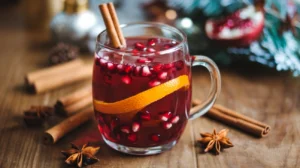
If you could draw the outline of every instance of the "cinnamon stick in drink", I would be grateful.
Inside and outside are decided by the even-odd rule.
[[[92,65],[85,65],[76,68],[69,71],[62,72],[55,75],[48,76],[46,77],[40,78],[33,82],[33,86],[36,93],[40,93],[60,87],[66,85],[82,80],[91,78],[92,74]]]
[[[238,128],[254,135],[259,137],[263,137],[267,135],[270,131],[270,126],[264,123],[258,121],[251,118],[238,113],[221,105],[215,104],[206,114],[206,116],[211,117],[209,118],[215,119],[221,122]],[[201,107],[200,105],[200,101],[196,99],[192,101],[194,106],[191,110],[191,114],[192,113],[199,111]]]
[[[47,130],[44,134],[43,140],[45,144],[53,144],[55,143],[65,135],[73,130],[82,124],[86,122],[92,118],[94,114],[93,108],[91,107],[88,108],[71,116],[55,126]]]
[[[84,65],[83,61],[79,59],[74,59],[76,60],[69,61],[69,62],[58,65],[57,65],[47,68],[40,70],[34,71],[29,73],[25,76],[25,80],[28,85],[32,85],[34,82],[35,81],[42,78],[47,78],[51,76],[55,76],[56,75],[61,74],[64,72],[69,72],[73,69],[75,69]]]

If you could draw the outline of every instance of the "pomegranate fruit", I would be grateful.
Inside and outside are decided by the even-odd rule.
[[[264,15],[262,10],[256,10],[254,6],[249,6],[239,10],[228,16],[224,17],[220,19],[210,19],[206,21],[205,26],[205,30],[207,35],[210,39],[223,45],[224,46],[239,46],[237,47],[248,46],[252,42],[259,38],[264,26]]]

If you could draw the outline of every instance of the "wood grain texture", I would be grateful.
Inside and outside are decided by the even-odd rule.
[[[24,77],[27,72],[42,68],[46,65],[49,46],[46,42],[49,38],[44,31],[34,30],[26,30],[22,21],[21,11],[14,9],[1,10],[0,17],[3,21],[8,17],[15,22],[0,22],[0,81],[0,168],[49,168],[66,167],[63,156],[60,154],[60,150],[69,148],[69,142],[81,143],[91,141],[102,146],[97,156],[101,161],[89,167],[102,168],[131,168],[135,167],[150,168],[179,167],[177,168],[216,167],[226,168],[231,167],[253,167],[257,168],[264,167],[280,168],[285,167],[291,168],[300,166],[300,92],[300,83],[299,79],[292,78],[289,73],[280,73],[257,66],[239,66],[229,69],[221,69],[222,77],[222,91],[218,103],[236,110],[241,113],[267,123],[272,127],[269,137],[259,139],[228,126],[204,117],[199,118],[189,122],[178,144],[170,151],[155,156],[140,157],[125,155],[112,150],[99,140],[99,135],[93,122],[87,123],[61,139],[57,144],[50,146],[43,145],[41,140],[44,131],[60,119],[55,119],[43,128],[27,128],[21,118],[23,110],[35,104],[53,105],[58,98],[84,85],[84,83],[78,83],[39,95],[29,94],[24,87]],[[211,154],[203,154],[202,149],[195,144],[195,140],[200,137],[199,132],[212,131],[213,127],[219,130],[223,128],[230,128],[229,136],[235,146],[222,152],[218,157]],[[201,68],[194,68],[193,73],[193,96],[204,100],[209,88],[209,78],[206,71]],[[88,60],[92,58],[85,55],[84,59]]]

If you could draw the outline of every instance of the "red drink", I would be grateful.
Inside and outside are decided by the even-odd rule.
[[[108,103],[118,102],[131,97],[155,87],[162,85],[171,80],[177,79],[181,76],[187,76],[191,84],[190,61],[189,56],[184,47],[165,54],[156,54],[159,52],[180,45],[176,41],[164,38],[136,37],[134,38],[126,38],[127,46],[126,51],[121,51],[130,55],[122,55],[115,51],[108,50],[103,48],[95,55],[95,62],[93,76],[93,94],[94,100],[102,101]],[[178,140],[186,125],[189,114],[191,95],[191,86],[183,87],[173,92],[154,102],[147,105],[137,112],[132,113],[110,114],[100,111],[95,110],[96,118],[98,122],[98,127],[105,140],[128,147],[136,147],[143,148],[159,146],[173,142]]]

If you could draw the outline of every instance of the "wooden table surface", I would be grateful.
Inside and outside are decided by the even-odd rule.
[[[97,143],[102,147],[97,155],[100,161],[89,167],[114,168],[153,167],[157,168],[170,167],[190,168],[201,167],[293,167],[300,167],[300,91],[300,83],[299,78],[292,78],[290,73],[281,73],[258,66],[235,66],[235,68],[227,69],[221,68],[222,82],[222,92],[217,102],[270,125],[272,129],[269,136],[261,139],[254,137],[236,129],[204,117],[199,118],[189,122],[178,144],[171,150],[158,155],[143,157],[124,155],[109,148],[101,140]],[[0,94],[0,168],[46,168],[67,167],[59,150],[68,148],[70,142],[97,141],[98,134],[95,125],[91,122],[82,126],[61,139],[57,144],[48,146],[41,143],[42,132],[52,124],[48,125],[42,128],[27,128],[22,119],[23,110],[34,104],[39,105],[53,105],[57,98],[79,87],[82,83],[67,86],[44,94],[36,95],[28,93],[24,87],[24,76],[27,72],[45,67],[49,48],[47,44],[48,37],[44,31],[25,29],[21,12],[10,13],[6,10],[2,10],[0,14],[1,21],[0,26]],[[195,142],[201,132],[212,131],[214,127],[218,130],[225,128],[230,129],[229,136],[235,147],[226,150],[218,156],[209,153],[205,155]],[[209,78],[206,71],[196,67],[193,71],[193,97],[205,98],[209,85]],[[84,56],[87,61],[93,57]]]

